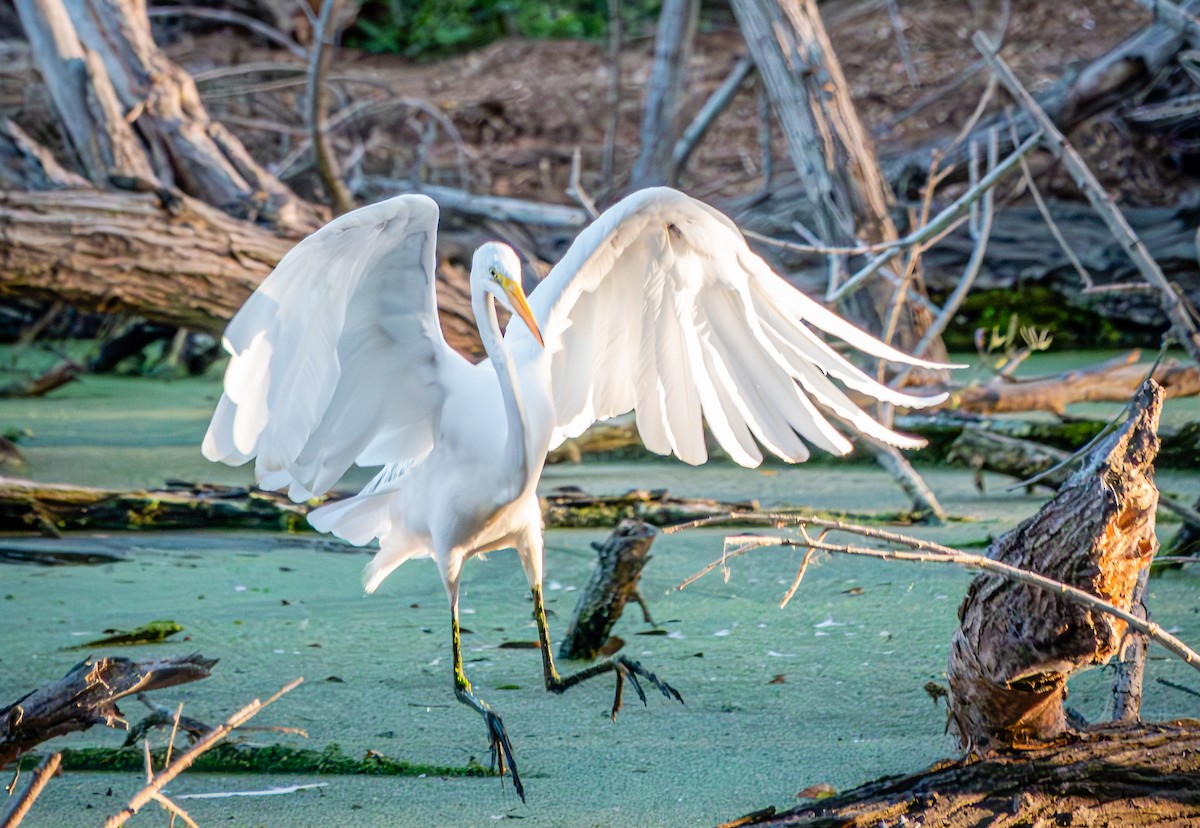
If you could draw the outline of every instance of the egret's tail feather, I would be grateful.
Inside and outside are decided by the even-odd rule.
[[[413,558],[432,557],[432,551],[407,536],[397,537],[398,532],[382,537],[380,549],[364,569],[363,576],[364,589],[368,593],[373,593],[383,581],[400,565]]]

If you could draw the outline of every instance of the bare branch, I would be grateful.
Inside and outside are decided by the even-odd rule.
[[[150,18],[163,17],[186,16],[242,26],[269,41],[287,50],[295,56],[302,59],[308,58],[306,50],[280,30],[248,15],[232,10],[177,5],[175,6],[157,6],[148,8],[147,13]]]
[[[354,202],[341,176],[337,162],[326,136],[326,122],[324,77],[327,71],[335,33],[332,29],[332,23],[341,0],[324,0],[313,35],[307,84],[307,93],[310,135],[318,174],[331,199],[334,210],[337,214],[344,214],[354,208]]]
[[[1156,288],[1162,308],[1175,329],[1181,342],[1193,359],[1200,360],[1200,331],[1178,295],[1144,245],[1080,156],[1020,82],[986,35],[977,31],[972,40],[1000,81],[1041,128],[1046,148],[1061,161],[1115,237],[1122,245],[1145,279]]]
[[[829,519],[781,514],[760,514],[735,512],[728,515],[712,517],[673,527],[669,531],[734,522],[766,523],[778,528],[788,526],[815,526],[908,547],[909,549],[877,549],[847,544],[837,544],[811,538],[801,540],[751,535],[729,536],[725,543],[737,544],[737,548],[682,582],[676,589],[682,589],[722,564],[730,557],[764,547],[787,547],[869,557],[884,560],[954,564],[968,569],[985,571],[1015,581],[1050,591],[1089,608],[1114,616],[1159,644],[1195,669],[1200,670],[1200,654],[1153,622],[1146,621],[1090,593],[1051,578],[979,555],[893,532]]]
[[[105,821],[104,828],[118,828],[156,797],[168,783],[193,764],[198,757],[217,744],[235,729],[253,717],[264,708],[303,682],[303,678],[297,678],[265,701],[255,700],[232,715],[225,723],[218,726],[192,746],[155,777],[153,781],[133,796],[126,808]]]
[[[35,770],[29,783],[25,790],[15,798],[0,824],[4,828],[16,828],[27,814],[35,801],[50,780],[58,771],[61,761],[61,753],[56,753],[46,756]]]

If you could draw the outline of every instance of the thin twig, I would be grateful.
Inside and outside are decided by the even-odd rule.
[[[978,184],[964,193],[925,225],[901,239],[891,243],[890,247],[870,262],[832,292],[825,297],[828,302],[836,302],[861,287],[869,277],[909,245],[931,243],[969,212],[971,204],[978,200],[1005,175],[1017,166],[1023,157],[1037,148],[1044,134],[1038,131],[980,180]]]
[[[573,150],[569,180],[566,194],[578,202],[592,220],[598,217],[599,212],[594,201],[587,192],[581,181],[581,149],[577,144]]]
[[[172,815],[172,821],[177,817],[184,821],[191,828],[199,828],[198,824],[191,818],[187,811],[173,801],[161,792],[156,791],[151,794],[151,799],[156,802]]]
[[[56,752],[44,758],[32,774],[30,781],[25,790],[20,793],[12,803],[0,824],[4,828],[16,828],[27,814],[35,801],[50,780],[57,772],[61,762],[61,753]]]
[[[904,31],[904,22],[900,13],[897,0],[887,0],[887,5],[891,26],[895,35],[903,65],[911,87],[918,90],[921,86],[913,65],[907,40]]]
[[[762,522],[777,526],[816,526],[909,547],[912,551],[893,549],[875,549],[844,544],[834,544],[810,538],[800,541],[785,538],[744,535],[727,537],[726,543],[739,544],[735,552],[739,555],[757,548],[773,546],[794,547],[889,560],[953,564],[967,568],[980,570],[1052,592],[1094,610],[1106,613],[1122,620],[1132,628],[1146,635],[1195,669],[1200,670],[1200,655],[1156,623],[1142,620],[1135,615],[1085,591],[1048,577],[980,555],[967,553],[954,548],[888,531],[818,517],[772,514],[732,513],[695,521],[672,529],[713,525],[724,522]],[[677,588],[682,589],[733,555],[723,554],[722,558],[684,581]]]
[[[235,713],[224,723],[219,725],[199,740],[154,778],[152,782],[134,795],[125,809],[105,820],[104,828],[119,828],[141,808],[149,802],[173,779],[193,764],[198,757],[217,744],[235,729],[256,715],[264,708],[303,682],[303,678],[297,678],[265,701],[255,700]]]

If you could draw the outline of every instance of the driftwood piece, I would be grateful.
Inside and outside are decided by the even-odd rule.
[[[1141,353],[1135,350],[1124,356],[1096,365],[1052,375],[1014,380],[999,378],[984,384],[966,387],[953,393],[951,400],[943,407],[981,414],[1042,411],[1064,414],[1068,405],[1080,402],[1115,402],[1128,400],[1147,377],[1149,366],[1136,363]],[[1154,369],[1152,377],[1163,389],[1167,398],[1200,394],[1200,364],[1182,365],[1173,360],[1166,360]]]
[[[999,751],[982,758],[976,753],[961,761],[943,762],[919,774],[887,778],[811,804],[807,803],[781,814],[772,808],[726,825],[795,826],[814,828],[920,825],[942,828],[976,828],[980,826],[1156,826],[1184,828],[1200,821],[1200,787],[1195,783],[1200,770],[1200,723],[1194,719],[1146,725],[1104,724],[1051,745],[1027,751]]]
[[[560,645],[559,657],[573,659],[594,659],[609,638],[609,634],[629,601],[633,600],[641,605],[647,621],[651,622],[646,604],[638,589],[638,581],[645,565],[651,558],[649,550],[659,531],[643,521],[623,519],[604,542],[592,544],[600,556],[586,586],[582,589],[572,618]]]
[[[137,662],[122,658],[85,659],[70,670],[62,679],[37,689],[0,710],[0,769],[41,742],[68,733],[86,730],[97,724],[115,727],[126,725],[115,701],[132,694],[146,692],[206,678],[217,661],[194,654],[186,656]]]
[[[950,728],[962,744],[978,748],[1026,746],[1048,742],[1069,733],[1064,710],[1066,679],[1077,670],[1106,661],[1117,651],[1126,623],[1081,606],[1048,591],[1014,583],[990,574],[974,580],[959,611],[960,627],[953,637],[948,665]],[[1158,449],[1157,426],[1163,398],[1161,388],[1149,381],[1136,396],[1129,421],[1097,446],[1063,488],[1039,512],[993,542],[988,557],[1031,570],[1086,590],[1128,611],[1141,570],[1148,565],[1157,547],[1154,531],[1158,493],[1153,482],[1153,461]]]
[[[209,116],[190,75],[167,58],[153,41],[145,4],[136,0],[62,0],[83,48],[95,55],[96,70],[107,74],[127,121],[131,121],[146,143],[137,150],[152,163],[158,180],[239,217],[265,221],[275,227],[307,232],[317,228],[324,217],[323,210],[297,197],[287,186],[256,162],[237,138]],[[56,58],[35,53],[40,66]]]
[[[1023,480],[1054,470],[1038,480],[1039,484],[1055,489],[1060,488],[1070,476],[1071,470],[1061,465],[1071,456],[1068,452],[1031,441],[992,433],[978,428],[966,428],[952,444],[946,458],[948,462],[966,465],[975,470],[975,485],[978,490],[984,491],[982,471],[991,471],[1009,475]]]

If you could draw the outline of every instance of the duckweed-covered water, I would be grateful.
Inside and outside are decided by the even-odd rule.
[[[616,725],[609,721],[613,681],[600,677],[557,698],[543,691],[538,651],[501,646],[536,640],[524,578],[513,552],[497,553],[467,566],[462,600],[467,674],[507,723],[527,790],[527,805],[496,778],[406,778],[185,774],[167,789],[173,796],[256,791],[295,785],[324,785],[288,794],[178,800],[202,826],[489,825],[513,817],[528,825],[710,825],[768,805],[788,807],[799,790],[821,782],[842,789],[885,775],[915,771],[956,751],[944,732],[945,708],[926,693],[926,682],[943,682],[946,652],[969,575],[944,567],[841,558],[818,559],[787,609],[777,607],[800,562],[795,551],[760,551],[735,560],[681,592],[675,586],[722,553],[722,531],[704,530],[659,537],[641,583],[662,634],[655,634],[633,607],[614,629],[634,656],[682,691],[685,706],[652,695],[644,708],[630,693]],[[210,679],[156,693],[157,702],[211,723],[301,675],[305,683],[258,716],[251,724],[303,729],[308,738],[268,731],[244,733],[248,742],[339,745],[352,756],[372,750],[413,762],[458,766],[488,756],[480,719],[455,702],[451,688],[448,612],[436,570],[427,560],[406,564],[373,597],[362,596],[359,575],[369,553],[311,534],[210,532],[73,535],[55,541],[29,537],[0,538],[8,547],[109,551],[122,560],[97,566],[0,565],[0,704],[59,677],[82,657],[72,645],[156,619],[174,619],[185,631],[167,644],[94,653],[138,658],[195,652],[221,659]],[[207,465],[196,449],[219,388],[213,380],[154,381],[93,377],[42,399],[0,403],[0,428],[30,430],[21,445],[30,465],[7,472],[44,480],[119,488],[161,485],[165,478],[248,483],[248,472]],[[698,470],[666,461],[548,468],[544,486],[575,485],[596,493],[660,487],[677,494],[858,511],[890,511],[907,505],[895,486],[872,465],[824,463],[750,471],[717,462]],[[979,544],[1037,509],[1045,496],[1001,491],[1010,481],[993,478],[982,495],[963,470],[927,468],[926,477],[958,520],[942,528],[900,529],[953,545]],[[139,774],[71,772],[51,783],[24,824],[35,826],[97,825],[144,784]],[[565,627],[603,531],[559,530],[547,533],[547,594],[552,627]],[[1197,714],[1197,699],[1170,685],[1200,688],[1200,676],[1156,650],[1151,655],[1144,714],[1152,718]],[[1195,574],[1170,573],[1151,582],[1151,605],[1157,621],[1194,644],[1200,640]],[[1109,677],[1101,668],[1073,680],[1071,704],[1090,719],[1106,715]],[[1200,475],[1164,471],[1159,486],[1187,500],[1194,498]],[[97,728],[50,746],[118,745],[124,734]],[[164,824],[167,816],[150,808],[129,824]],[[145,711],[129,698],[120,707],[134,721]]]

